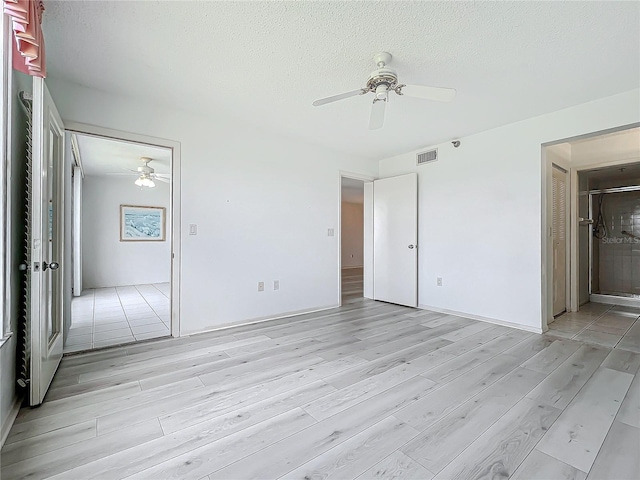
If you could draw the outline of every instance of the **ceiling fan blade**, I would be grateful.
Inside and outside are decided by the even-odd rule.
[[[111,175],[128,176],[138,176],[140,175],[136,172],[128,173],[110,172],[106,172],[105,174],[107,175]]]
[[[407,96],[442,102],[450,102],[455,98],[456,90],[449,88],[435,87],[416,85],[406,85],[401,88],[401,93]]]
[[[337,101],[351,97],[364,94],[366,91],[362,89],[358,89],[353,91],[333,96],[314,101],[312,106],[319,106]]]
[[[372,107],[369,126],[369,130],[374,130],[379,129],[383,126],[384,122],[385,109],[387,101],[378,100],[380,101],[374,101]]]
[[[158,177],[169,178],[171,177],[171,174],[154,173],[154,175]]]
[[[158,177],[157,175],[153,177],[153,179],[161,182],[168,183],[168,184],[171,183],[170,179],[162,177]]]

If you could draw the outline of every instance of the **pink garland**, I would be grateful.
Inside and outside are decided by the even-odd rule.
[[[45,53],[44,39],[41,27],[44,5],[42,0],[4,0],[4,12],[11,17],[15,41],[13,45],[13,68],[29,75],[46,78]]]

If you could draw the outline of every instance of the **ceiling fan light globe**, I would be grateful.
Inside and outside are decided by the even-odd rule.
[[[386,101],[387,99],[388,89],[386,85],[379,85],[376,89],[375,93],[377,100]]]
[[[139,178],[136,179],[134,183],[136,183],[134,184],[141,187],[144,186],[144,179],[139,177]]]

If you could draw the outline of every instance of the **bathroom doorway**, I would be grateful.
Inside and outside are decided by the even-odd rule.
[[[569,141],[544,148],[549,166],[556,163],[569,172],[569,217],[570,236],[568,262],[570,277],[568,312],[553,321],[547,320],[549,331],[556,335],[610,348],[620,348],[640,353],[640,229],[640,127],[635,126]],[[549,226],[549,238],[553,238],[553,225]],[[548,211],[547,218],[553,219],[552,212]],[[548,273],[555,274],[548,263]]]

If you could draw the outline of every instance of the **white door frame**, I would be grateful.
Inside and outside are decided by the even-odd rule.
[[[170,231],[172,260],[171,275],[171,337],[180,337],[180,298],[181,258],[181,148],[181,142],[144,135],[116,130],[77,122],[65,121],[65,128],[68,132],[109,138],[118,140],[138,143],[167,148],[172,150],[171,177],[171,202],[170,206],[171,216],[171,222]]]
[[[640,126],[640,122],[613,128],[548,142],[541,144],[541,251],[541,265],[542,269],[541,282],[541,327],[543,332],[548,331],[548,323],[553,322],[553,284],[552,279],[553,271],[552,240],[550,234],[550,229],[552,225],[552,161],[546,154],[546,147],[550,146],[599,136],[626,130]],[[618,159],[607,162],[601,162],[569,168],[570,177],[568,182],[570,203],[570,220],[567,224],[570,230],[568,257],[570,262],[569,274],[570,284],[568,301],[569,307],[568,311],[578,311],[578,288],[579,283],[578,258],[578,231],[579,225],[577,213],[577,204],[578,188],[577,179],[578,171],[590,169],[600,166],[610,166],[633,162],[632,159]]]
[[[338,306],[342,306],[342,278],[341,276],[342,258],[342,178],[347,178],[356,180],[360,180],[366,183],[371,182],[377,179],[371,176],[345,171],[339,169],[338,176],[338,229],[338,265],[337,269],[338,275]],[[365,228],[363,241],[365,246],[369,236],[370,236]],[[363,263],[366,267],[366,258],[363,253],[364,258]],[[364,267],[363,265],[363,284],[364,282]],[[365,203],[367,200],[365,196]]]
[[[77,297],[81,295],[82,291],[82,232],[81,228],[82,224],[82,198],[83,176],[82,169],[77,166],[72,166],[73,175],[72,180],[72,192],[73,212],[71,229],[73,242],[71,251],[72,251],[73,264],[72,281],[73,292],[72,297]]]

